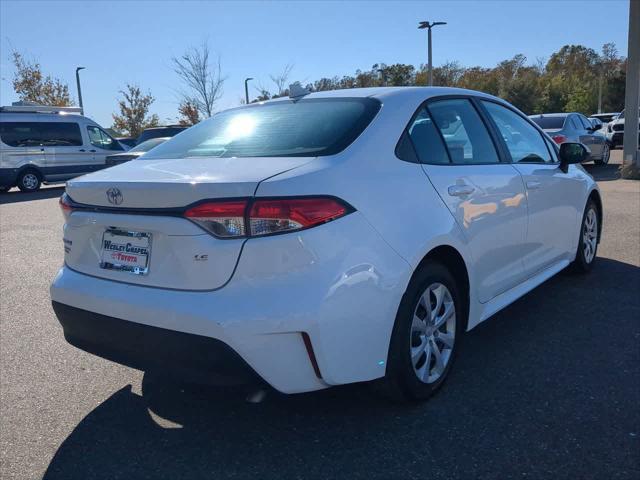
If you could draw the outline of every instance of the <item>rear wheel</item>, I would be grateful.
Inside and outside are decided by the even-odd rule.
[[[596,258],[598,242],[599,228],[599,218],[597,206],[593,200],[589,200],[584,212],[581,226],[579,242],[575,260],[571,265],[572,270],[579,273],[585,273],[591,270]]]
[[[31,192],[36,191],[40,188],[41,182],[40,175],[36,171],[32,170],[27,170],[20,174],[17,180],[17,185],[20,190],[24,192]]]
[[[610,148],[607,142],[603,145],[603,151],[602,155],[600,159],[597,159],[593,162],[597,165],[605,165],[609,163],[610,155]]]
[[[401,302],[394,327],[390,346],[386,376],[379,383],[384,393],[398,400],[425,400],[438,390],[445,380],[451,368],[464,327],[465,313],[456,281],[446,267],[434,261],[428,261],[413,278]]]

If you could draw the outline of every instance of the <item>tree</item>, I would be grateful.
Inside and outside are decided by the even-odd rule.
[[[126,90],[119,91],[123,98],[118,101],[120,115],[112,114],[113,120],[113,129],[123,132],[133,137],[137,137],[146,128],[158,125],[159,119],[157,115],[148,116],[149,107],[155,100],[151,93],[143,94],[139,86],[127,83]]]
[[[180,114],[179,123],[180,125],[189,126],[197,124],[200,120],[199,112],[196,106],[192,103],[188,101],[182,101],[178,108],[179,116]]]
[[[68,106],[73,104],[70,95],[68,85],[57,78],[52,78],[50,75],[44,76],[39,63],[27,60],[21,53],[13,50],[11,58],[16,70],[13,80],[13,87],[18,96],[21,101],[33,102],[41,105],[60,106]]]
[[[215,103],[222,95],[225,78],[221,75],[221,64],[219,55],[216,60],[212,60],[208,43],[204,42],[198,47],[192,47],[180,57],[172,57],[174,71],[183,83],[185,88],[181,93],[184,102],[188,102],[194,105],[202,116],[208,118],[213,115]]]
[[[277,90],[277,95],[274,95],[279,97],[285,95],[285,91],[287,87],[287,82],[289,78],[291,72],[293,68],[293,64],[287,64],[280,73],[276,74],[270,75],[270,78],[276,86]]]

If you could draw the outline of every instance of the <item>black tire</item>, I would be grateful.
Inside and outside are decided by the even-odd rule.
[[[22,172],[18,177],[17,181],[17,185],[20,190],[24,192],[34,192],[40,189],[41,183],[41,178],[40,174],[36,170],[29,169]]]
[[[465,329],[467,309],[463,302],[457,282],[448,269],[437,261],[427,261],[413,277],[400,303],[392,334],[385,377],[374,383],[374,388],[385,396],[396,401],[420,401],[428,399],[440,388],[446,379],[459,349],[460,341]],[[412,329],[413,316],[423,293],[433,284],[440,284],[445,286],[450,294],[455,308],[455,332],[453,346],[450,351],[447,363],[439,377],[431,383],[426,383],[418,378],[411,356],[414,336]],[[427,375],[431,368],[427,365]],[[447,347],[443,347],[443,353]]]
[[[600,159],[593,160],[596,165],[606,165],[609,163],[610,155],[610,148],[606,141],[603,148],[605,149]]]
[[[580,226],[578,246],[575,259],[570,266],[571,271],[577,273],[587,273],[592,269],[597,257],[597,248],[599,243],[600,229],[600,217],[598,208],[595,202],[591,199],[587,202]],[[591,242],[592,255],[588,253],[591,251],[587,246],[587,238],[593,238],[593,232],[585,232],[591,230],[588,224],[590,217],[595,219],[596,223],[595,228],[595,245]]]

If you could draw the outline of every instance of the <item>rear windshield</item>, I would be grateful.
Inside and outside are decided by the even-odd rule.
[[[531,117],[531,120],[537,124],[540,128],[545,129],[560,129],[563,127],[566,116],[556,116],[550,117]]]
[[[141,159],[148,160],[163,158],[212,157],[250,157],[301,156],[305,157],[331,155],[341,151],[354,141],[368,125],[380,108],[380,102],[369,98],[326,98],[322,99],[304,99],[297,101],[280,101],[225,111],[192,127],[180,135],[155,148]]]
[[[161,128],[155,128],[144,130],[140,135],[137,140],[137,145],[147,140],[155,138],[164,137],[172,137],[185,130],[188,127],[163,127]]]

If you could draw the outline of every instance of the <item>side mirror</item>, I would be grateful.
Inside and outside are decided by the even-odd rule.
[[[560,145],[560,150],[559,154],[560,162],[560,168],[566,173],[569,164],[580,164],[589,157],[590,151],[586,146],[580,143],[565,142]]]
[[[592,131],[596,131],[601,129],[602,128],[602,124],[596,123],[598,124],[593,124],[591,128]]]

